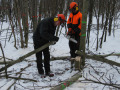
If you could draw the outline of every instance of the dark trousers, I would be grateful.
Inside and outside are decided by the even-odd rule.
[[[48,47],[43,50],[37,53],[36,52],[36,57],[37,61],[36,59],[37,65],[37,67],[39,74],[44,74],[43,66],[42,61],[42,56],[44,56],[44,66],[45,72],[46,74],[50,72],[50,56],[49,47]],[[39,48],[45,44],[47,43],[43,41],[36,41],[38,42],[34,41],[34,49],[38,49]]]
[[[71,41],[69,41],[69,45],[71,58],[74,58],[78,55],[74,53],[76,52],[74,51],[79,50],[80,42],[80,36],[78,35],[74,36],[71,36],[71,38],[75,38],[73,39],[77,40],[78,43],[77,44]]]

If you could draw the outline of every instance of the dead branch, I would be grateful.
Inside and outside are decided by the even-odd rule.
[[[12,63],[14,61],[6,61],[6,64]],[[0,62],[0,64],[5,64],[5,62]]]
[[[50,59],[51,61],[58,60],[69,60],[67,58],[70,56],[64,56],[62,57],[51,57]],[[11,59],[9,59],[13,61],[6,61],[6,64],[13,63],[16,61]],[[5,64],[5,63],[0,61],[0,64]],[[29,61],[26,59],[24,59],[24,61]],[[35,61],[37,60],[32,60]],[[8,59],[7,57],[6,59]],[[44,59],[43,60],[44,62]]]
[[[88,83],[88,81],[94,82],[93,83],[103,84],[103,85],[111,86],[115,88],[117,88],[120,89],[119,85],[116,84],[103,83],[103,82],[99,82],[94,80],[86,79],[85,80],[79,80],[79,82],[84,82],[84,83]],[[86,82],[85,82],[86,81]],[[90,82],[89,83],[90,83]]]
[[[109,65],[113,66],[114,65],[120,67],[120,63],[115,62],[111,60],[104,58],[100,57],[102,56],[95,55],[91,55],[83,54],[82,52],[78,51],[76,51],[76,54],[79,54],[81,56],[85,56],[86,58],[98,61],[109,64]],[[115,55],[115,54],[114,53],[114,55]]]
[[[6,62],[4,52],[1,44],[0,42],[0,47],[2,52],[5,65],[5,66],[6,68],[6,66]],[[7,71],[7,67],[6,69],[5,67],[5,69],[6,79],[8,78]]]
[[[51,60],[53,61],[56,60],[64,60],[68,58],[70,56],[64,56],[62,57],[51,57],[50,61]]]
[[[50,89],[51,90],[61,90],[65,88],[67,84],[68,87],[71,83],[72,84],[78,80],[81,76],[79,72],[72,77],[64,81],[62,81],[64,82]]]
[[[50,42],[41,47],[26,54],[20,57],[16,60],[10,63],[5,67],[2,67],[0,70],[0,72],[4,70],[6,69],[4,68],[7,68],[13,65],[22,61],[26,58],[44,49],[54,43],[52,42]]]
[[[82,82],[83,81],[83,83],[98,83],[98,84],[102,84],[106,86],[110,86],[115,88],[118,88],[119,89],[120,88],[119,86],[120,86],[120,84],[117,84],[117,81],[116,82],[114,82],[114,78],[113,77],[114,75],[112,74],[112,76],[108,73],[109,70],[106,71],[106,73],[105,72],[102,72],[101,74],[99,74],[99,71],[96,71],[96,69],[93,66],[89,64],[89,65],[86,66],[86,68],[88,68],[88,66],[90,66],[89,71],[86,73],[83,71],[83,77],[85,80],[79,80],[79,82]],[[84,75],[89,75],[90,76],[90,78],[87,78],[87,76]],[[92,67],[93,71],[90,71]],[[110,75],[108,76],[108,74]],[[92,78],[91,80],[90,78]],[[95,74],[97,74],[95,75]],[[110,69],[111,70],[111,69]],[[94,72],[93,72],[94,71]],[[92,72],[92,73],[91,72]],[[97,76],[96,76],[97,75]],[[89,81],[89,82],[88,82]]]
[[[12,61],[13,61],[13,59],[7,58],[5,56],[5,59]],[[1,55],[0,58],[3,58]]]
[[[27,66],[26,67],[21,69],[21,71],[16,73],[17,74],[15,75],[20,74],[19,77],[19,79],[22,75],[22,73],[21,72],[25,70],[27,68],[31,66],[31,64],[27,64],[29,65]],[[13,84],[10,86],[9,85],[9,89],[15,84],[17,80],[15,80]]]
[[[9,76],[8,78],[10,78],[18,80],[27,80],[35,82],[37,82],[37,80],[33,80],[33,79],[26,78],[14,77]]]
[[[97,56],[103,58],[110,56],[120,56],[120,54],[118,53],[109,53],[111,54],[102,55],[98,55],[94,54]]]

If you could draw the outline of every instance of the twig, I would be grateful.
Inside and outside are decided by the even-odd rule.
[[[5,59],[7,59],[13,61],[13,59],[10,59],[5,57]],[[3,58],[1,55],[0,57]]]
[[[0,45],[3,56],[4,61],[6,69],[5,67],[6,80],[8,78],[7,71],[6,62],[4,52],[0,41]]]
[[[109,84],[109,83],[103,83],[103,82],[99,82],[94,80],[87,79],[85,78],[85,80],[79,80],[79,82],[82,82],[83,81],[84,83],[88,83],[88,82],[84,82],[84,81],[90,81],[94,83],[103,84],[103,85],[111,86],[120,89],[119,85],[120,86],[120,84]],[[89,83],[90,83],[90,82]]]
[[[9,76],[8,78],[10,78],[18,80],[27,80],[35,82],[37,82],[37,80],[29,79],[30,78],[25,78],[13,77]]]

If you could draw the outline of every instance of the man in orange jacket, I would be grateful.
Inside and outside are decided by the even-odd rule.
[[[69,45],[70,49],[71,58],[75,58],[76,56],[75,51],[78,50],[79,50],[80,39],[81,33],[81,29],[82,19],[82,15],[80,11],[78,9],[78,4],[75,2],[71,2],[69,8],[70,12],[71,12],[68,19],[67,23],[68,29],[67,35],[71,36],[70,37],[75,39],[76,41],[77,39],[77,43],[75,43],[71,41],[69,41]]]

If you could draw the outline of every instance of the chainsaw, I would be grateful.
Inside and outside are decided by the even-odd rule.
[[[76,41],[73,37],[72,39],[69,35],[64,35],[67,39],[75,43],[77,43],[77,39]]]

